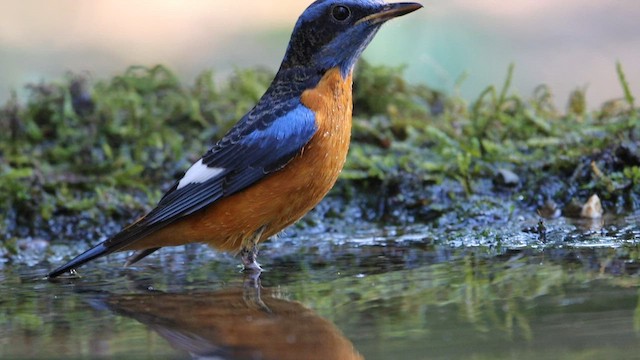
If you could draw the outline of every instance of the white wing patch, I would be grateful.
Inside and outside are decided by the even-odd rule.
[[[222,168],[209,167],[203,164],[203,160],[201,159],[192,165],[187,171],[183,177],[179,182],[177,188],[178,189],[182,188],[187,185],[193,183],[201,183],[211,179],[217,176],[222,173],[226,169]]]

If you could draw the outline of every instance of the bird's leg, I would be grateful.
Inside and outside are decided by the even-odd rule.
[[[257,272],[260,273],[262,269],[256,260],[258,252],[258,243],[267,225],[261,227],[257,230],[249,237],[243,240],[242,247],[240,251],[243,266],[245,271]]]

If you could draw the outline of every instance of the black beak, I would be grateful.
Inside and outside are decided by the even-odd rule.
[[[406,3],[394,3],[385,5],[379,12],[369,15],[357,21],[356,24],[367,22],[372,25],[382,23],[396,17],[402,16],[415,11],[423,7],[420,3]]]

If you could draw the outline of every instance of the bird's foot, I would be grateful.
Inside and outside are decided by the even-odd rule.
[[[255,246],[251,249],[241,249],[241,256],[243,267],[243,271],[250,272],[255,272],[259,274],[262,270],[260,264],[256,261],[257,257],[257,249]]]
[[[243,241],[241,251],[240,251],[243,267],[243,271],[250,272],[255,272],[260,273],[262,269],[257,261],[256,261],[258,253],[258,243],[266,227],[267,226],[262,226],[256,231],[248,238]]]

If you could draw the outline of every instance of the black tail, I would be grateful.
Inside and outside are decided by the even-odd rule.
[[[115,250],[113,248],[109,248],[102,243],[77,256],[73,259],[64,265],[52,271],[48,274],[48,278],[54,278],[66,272],[76,268],[92,260],[105,255],[109,254]]]

